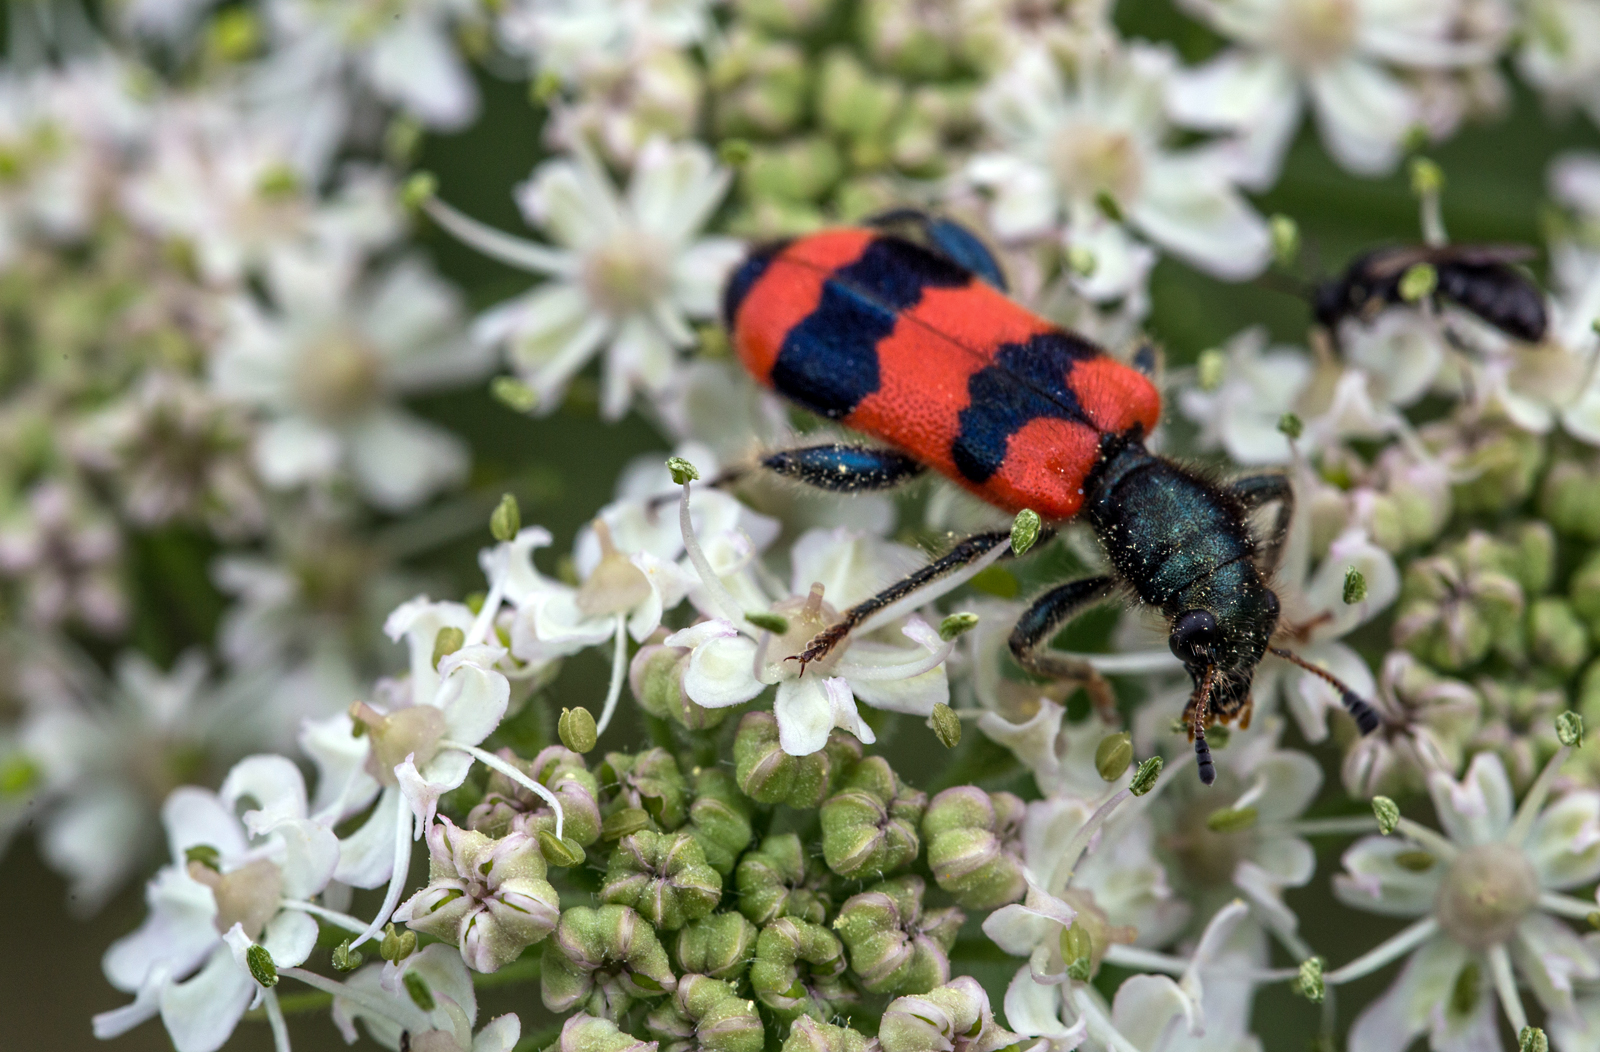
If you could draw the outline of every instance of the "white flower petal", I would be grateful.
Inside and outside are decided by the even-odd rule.
[[[784,752],[797,756],[809,755],[823,748],[834,725],[834,715],[830,698],[823,685],[823,677],[813,676],[794,680],[786,680],[778,685],[774,709],[779,724],[780,744]]]
[[[249,973],[238,965],[230,948],[219,942],[205,966],[191,979],[165,987],[161,996],[161,1016],[177,1052],[214,1052],[227,1042],[259,988]]]
[[[1593,883],[1600,875],[1600,793],[1590,790],[1578,790],[1567,794],[1545,809],[1535,821],[1522,850],[1538,872],[1542,888],[1564,890]]]
[[[396,409],[380,408],[352,427],[349,433],[351,467],[358,486],[369,501],[383,510],[403,511],[414,507],[436,491],[463,479],[470,462],[470,453],[463,440],[443,428]]]
[[[728,626],[728,634],[708,639],[694,647],[683,677],[683,688],[687,696],[697,704],[710,708],[728,707],[750,701],[767,687],[753,674],[757,644]],[[685,644],[671,641],[695,630],[689,629],[668,638],[668,645],[680,646]]]
[[[199,964],[215,945],[219,937],[214,924],[217,908],[214,894],[179,867],[166,867],[156,874],[147,887],[146,898],[149,913],[139,928],[114,942],[104,955],[102,966],[107,978],[116,989],[130,992],[142,989],[158,967],[173,975],[185,975]]]
[[[1465,776],[1459,783],[1440,771],[1429,774],[1428,785],[1442,828],[1451,840],[1461,845],[1477,845],[1497,842],[1502,839],[1509,827],[1514,809],[1514,797],[1503,763],[1496,753],[1484,752],[1475,756]]]

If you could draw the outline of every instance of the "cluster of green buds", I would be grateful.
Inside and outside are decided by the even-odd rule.
[[[553,794],[563,805],[561,837],[546,799],[501,773],[490,774],[459,828],[447,814],[467,797],[450,798],[428,838],[434,857],[429,883],[395,915],[417,933],[457,943],[471,968],[495,972],[526,954],[538,954],[540,994],[547,1009],[567,1016],[558,1043],[564,1052],[641,1052],[652,1042],[672,1052],[754,1052],[780,1044],[794,1052],[932,1052],[954,1048],[990,1052],[1017,1039],[996,1025],[983,988],[968,978],[951,979],[950,955],[969,908],[986,910],[1020,900],[1026,889],[1018,842],[1024,806],[1018,797],[962,785],[929,797],[906,783],[882,756],[865,756],[856,739],[836,733],[825,749],[804,758],[783,753],[771,713],[750,712],[715,736],[733,756],[732,767],[694,765],[714,744],[705,729],[684,724],[671,731],[683,751],[662,747],[590,758],[563,746],[548,746],[529,762],[504,749],[498,758]],[[581,740],[566,714],[562,735]]]

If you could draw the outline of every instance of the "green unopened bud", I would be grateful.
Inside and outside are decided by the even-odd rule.
[[[542,829],[537,832],[537,838],[542,854],[549,865],[564,868],[580,865],[586,860],[586,853],[580,843],[570,837],[556,837],[552,830]]]
[[[1020,556],[1027,552],[1036,542],[1042,529],[1042,521],[1038,513],[1030,509],[1022,509],[1014,519],[1011,531],[1011,550],[1014,555]]]
[[[1395,863],[1409,872],[1419,873],[1426,872],[1434,867],[1437,861],[1433,855],[1425,851],[1417,850],[1411,850],[1397,853],[1394,857]]]
[[[678,937],[676,949],[679,965],[685,973],[702,974],[735,983],[745,972],[753,956],[760,929],[738,912],[717,913],[686,925]]]
[[[514,377],[501,375],[494,378],[490,385],[490,392],[492,396],[506,406],[519,413],[529,413],[539,405],[538,393],[526,383]]]
[[[1398,285],[1398,290],[1402,300],[1408,303],[1415,303],[1433,294],[1437,286],[1438,277],[1436,269],[1429,263],[1417,263],[1408,268],[1402,275]]]
[[[1573,711],[1564,711],[1556,717],[1556,731],[1558,739],[1562,745],[1574,748],[1581,747],[1583,740],[1583,721],[1581,715]]]
[[[1542,1028],[1530,1025],[1523,1027],[1518,1036],[1518,1052],[1549,1052],[1549,1043],[1546,1035]]]
[[[615,812],[604,819],[602,823],[601,838],[606,841],[616,840],[650,828],[650,816],[645,810],[638,808],[626,808]]]
[[[1578,669],[1589,655],[1589,629],[1578,615],[1573,605],[1564,599],[1546,596],[1531,603],[1528,610],[1527,624],[1529,655],[1537,666],[1565,677]]]
[[[461,649],[465,641],[465,632],[460,628],[452,626],[446,626],[438,631],[435,638],[432,656],[432,664],[436,669],[443,659]]]
[[[207,844],[198,844],[185,849],[185,863],[197,863],[216,872],[220,872],[220,853],[217,848]]]
[[[779,614],[767,612],[750,612],[745,615],[746,621],[756,627],[777,635],[786,634],[789,630],[789,623],[788,619]]]
[[[725,164],[733,168],[741,168],[748,164],[753,154],[753,150],[749,141],[741,138],[729,138],[718,144],[718,158]]]
[[[938,630],[941,640],[948,642],[952,641],[973,628],[979,623],[979,615],[968,612],[959,612],[948,616],[941,621]]]
[[[693,464],[683,458],[674,456],[667,460],[666,465],[674,483],[680,485],[699,480],[701,476]]]
[[[546,105],[560,93],[562,86],[561,76],[553,70],[547,69],[542,71],[531,82],[529,88],[530,101],[537,105]]]
[[[564,708],[558,720],[558,735],[562,745],[576,753],[584,754],[595,748],[597,740],[597,727],[592,714],[583,706],[572,709]]]
[[[1225,353],[1219,349],[1211,348],[1201,352],[1197,361],[1197,385],[1204,391],[1213,391],[1220,387],[1225,377],[1227,359]]]
[[[515,497],[509,493],[505,493],[491,516],[490,523],[491,534],[496,541],[505,542],[512,540],[521,529],[520,507]]]
[[[1320,1004],[1325,1000],[1326,990],[1323,974],[1324,962],[1322,958],[1314,956],[1301,963],[1293,984],[1296,991],[1313,1003]]]
[[[1106,736],[1098,745],[1095,756],[1096,769],[1104,781],[1110,782],[1118,780],[1131,764],[1133,755],[1131,736],[1128,732],[1120,732]]]
[[[332,951],[331,959],[332,966],[337,971],[346,973],[354,971],[360,967],[365,956],[359,951],[352,949],[350,939],[346,939]]]
[[[1099,190],[1095,197],[1095,204],[1104,216],[1112,222],[1119,223],[1123,222],[1123,211],[1115,198],[1109,191]]]
[[[946,748],[955,748],[961,740],[962,730],[960,719],[948,704],[938,703],[934,707],[929,724],[940,741]]]
[[[790,756],[782,750],[777,719],[769,712],[750,712],[742,718],[734,742],[735,777],[741,792],[760,803],[782,803],[799,808],[815,808],[825,798],[835,769],[828,749],[805,756]]]
[[[409,210],[415,210],[436,195],[438,187],[437,178],[430,172],[420,171],[411,174],[402,185],[401,194],[402,205]]]
[[[1381,833],[1386,836],[1392,834],[1400,821],[1401,813],[1396,803],[1389,797],[1380,795],[1373,798],[1372,803],[1373,812]]]
[[[1066,258],[1067,265],[1070,271],[1078,277],[1086,279],[1092,277],[1098,266],[1098,261],[1094,252],[1086,246],[1074,244],[1068,247]]]
[[[1207,817],[1206,824],[1211,831],[1224,834],[1244,831],[1254,826],[1258,818],[1258,812],[1255,807],[1248,806],[1241,808],[1230,808],[1216,810]]]
[[[412,955],[417,949],[417,933],[410,930],[398,931],[393,923],[389,923],[385,927],[379,950],[380,956],[385,960],[396,964]]]
[[[1286,268],[1291,267],[1297,258],[1300,245],[1300,235],[1297,223],[1290,216],[1275,213],[1269,220],[1269,226],[1274,258],[1279,265]]]
[[[1354,605],[1362,602],[1366,599],[1368,592],[1368,586],[1363,574],[1353,566],[1346,569],[1343,587],[1343,600],[1346,605]]]
[[[823,803],[821,811],[823,855],[830,869],[843,877],[858,878],[887,874],[915,860],[922,850],[917,830],[927,803],[926,795],[905,785],[882,756],[874,756],[858,762],[847,777],[842,790]]]
[[[1129,791],[1135,796],[1142,796],[1149,792],[1156,784],[1163,766],[1163,759],[1159,756],[1153,756],[1140,764],[1129,786]]]
[[[436,1002],[431,990],[426,981],[421,975],[413,971],[409,971],[404,974],[402,981],[406,991],[413,1003],[421,1010],[425,1012],[430,1012],[434,1009]]]
[[[1291,440],[1298,440],[1304,432],[1304,423],[1296,413],[1288,412],[1281,415],[1277,424],[1277,430]]]
[[[1060,948],[1062,957],[1070,977],[1077,981],[1087,981],[1092,977],[1093,963],[1093,943],[1091,935],[1081,923],[1075,921],[1071,926],[1063,930],[1060,937]]]
[[[279,978],[276,967],[270,952],[263,945],[252,943],[247,949],[245,955],[247,966],[252,976],[262,987],[271,988],[278,984]]]
[[[1414,157],[1410,165],[1410,180],[1412,193],[1420,197],[1439,193],[1445,185],[1445,176],[1439,165],[1427,157]]]

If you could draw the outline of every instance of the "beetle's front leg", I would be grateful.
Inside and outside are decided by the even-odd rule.
[[[1264,546],[1262,571],[1269,575],[1276,571],[1280,563],[1295,509],[1295,496],[1290,479],[1286,475],[1271,473],[1236,479],[1228,488],[1230,493],[1242,503],[1248,512],[1274,502],[1278,502],[1278,510],[1273,529]]]
[[[1026,671],[1049,678],[1073,680],[1081,683],[1102,718],[1108,722],[1116,722],[1116,698],[1107,680],[1086,661],[1047,652],[1050,641],[1073,617],[1112,594],[1117,581],[1108,575],[1072,581],[1054,588],[1040,596],[1019,618],[1010,636],[1009,646],[1015,660]]]

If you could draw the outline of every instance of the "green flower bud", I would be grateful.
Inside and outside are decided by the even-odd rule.
[[[928,841],[927,862],[939,887],[951,895],[958,904],[971,909],[988,910],[1019,900],[1026,890],[1019,835],[1027,806],[1017,797],[1008,793],[990,794],[972,785],[947,789],[933,798],[922,821],[922,834]]]
[[[725,45],[711,60],[707,79],[714,94],[716,130],[723,135],[779,136],[791,130],[804,116],[809,100],[810,77],[804,51],[789,42],[773,42],[744,26],[730,26]],[[739,169],[748,164],[755,151],[747,140],[724,140],[719,149],[719,154],[737,142],[736,156],[723,156],[723,163]]]
[[[740,913],[725,912],[714,914],[686,925],[677,938],[676,950],[678,963],[685,973],[696,973],[735,983],[745,972],[755,952],[759,929]]]
[[[751,986],[758,999],[782,1019],[788,1020],[804,1014],[819,1019],[831,1018],[840,1007],[855,998],[843,977],[846,963],[840,940],[825,928],[787,916],[761,930],[749,975]]]
[[[808,1016],[802,1016],[794,1022],[789,1035],[782,1047],[781,1052],[870,1052],[877,1047],[876,1042],[851,1028],[822,1023]]]
[[[1496,650],[1510,660],[1520,660],[1525,649],[1524,592],[1517,580],[1505,571],[1509,549],[1477,531],[1447,553],[1411,562],[1403,575],[1399,614],[1394,630],[1394,639],[1424,662],[1446,671],[1462,670],[1478,664]]]
[[[640,808],[625,808],[607,816],[602,824],[602,839],[606,841],[616,840],[649,828],[652,822],[649,813]]]
[[[860,761],[845,779],[842,790],[827,800],[821,808],[823,854],[831,870],[842,876],[861,879],[888,873],[915,860],[921,847],[916,829],[926,805],[926,795],[904,785],[882,757],[873,756]]]
[[[573,907],[563,912],[555,935],[546,942],[541,965],[541,995],[546,1008],[557,1013],[580,1010],[612,1019],[618,1018],[638,999],[655,997],[674,991],[677,981],[655,931],[634,909],[619,905],[607,905],[599,908]]]
[[[724,876],[733,872],[735,862],[752,841],[751,804],[739,791],[730,773],[718,767],[700,771],[695,784],[696,796],[690,807],[688,830],[702,849],[709,865]]]
[[[1594,465],[1559,458],[1549,469],[1540,488],[1539,513],[1558,533],[1592,543],[1600,540],[1600,474],[1593,470]]]
[[[598,772],[602,785],[616,789],[602,810],[608,816],[624,809],[635,808],[644,810],[661,829],[672,831],[682,825],[687,818],[690,795],[688,785],[672,755],[664,749],[656,748],[636,755],[608,753]]]
[[[1523,503],[1531,494],[1545,460],[1546,444],[1543,438],[1508,425],[1503,425],[1475,438],[1475,443],[1457,463],[1453,474],[1459,481],[1452,484],[1452,495],[1457,513],[1495,515]]]
[[[540,829],[536,835],[541,851],[549,865],[564,868],[580,865],[586,860],[586,853],[582,845],[570,837],[557,838],[552,831]]]
[[[833,143],[819,135],[789,140],[781,146],[756,148],[747,164],[740,172],[741,184],[747,197],[757,200],[773,200],[781,202],[810,202],[819,200],[835,185],[844,173],[844,163]]]
[[[510,542],[521,529],[521,519],[520,508],[516,499],[511,493],[505,493],[491,516],[490,523],[491,534],[498,542]]]
[[[393,923],[385,924],[384,932],[379,947],[380,956],[385,960],[396,964],[412,955],[417,949],[417,933],[411,930],[399,931]]]
[[[266,947],[253,942],[246,950],[245,956],[248,969],[253,978],[260,986],[270,989],[278,984],[279,978],[274,960]]]
[[[1563,679],[1583,664],[1589,653],[1589,632],[1567,600],[1545,597],[1535,601],[1529,608],[1527,631],[1530,655],[1537,665],[1554,672]]]
[[[579,1012],[564,1021],[559,1041],[549,1052],[656,1052],[657,1046],[655,1042],[646,1042],[620,1030],[610,1019],[593,1017],[585,1012]]]
[[[1133,753],[1130,734],[1126,732],[1119,732],[1106,736],[1097,747],[1095,758],[1096,769],[1104,781],[1111,782],[1118,780],[1131,764]]]
[[[1563,711],[1556,717],[1556,730],[1558,739],[1562,745],[1574,748],[1582,747],[1584,726],[1582,716],[1572,711]]]
[[[1024,509],[1015,516],[1011,531],[1011,548],[1013,555],[1020,556],[1026,553],[1036,542],[1042,529],[1042,520],[1038,513],[1030,509]]]
[[[982,986],[971,976],[962,976],[925,994],[900,997],[889,1004],[880,1021],[878,1040],[883,1052],[993,1052],[1028,1040],[997,1025]]]
[[[741,997],[727,983],[702,975],[691,974],[682,977],[673,996],[650,1013],[644,1022],[648,1032],[660,1042],[660,1052],[761,1052],[764,1040],[764,1029],[753,1002]]]
[[[929,724],[942,744],[947,748],[955,748],[961,740],[962,728],[960,719],[948,704],[938,703],[934,707]]]
[[[766,925],[781,917],[789,916],[819,924],[823,922],[833,902],[824,889],[827,881],[827,872],[811,852],[807,851],[796,834],[774,834],[767,837],[757,850],[748,853],[739,860],[736,872],[737,902],[742,914],[758,925]]]
[[[1147,793],[1154,787],[1162,769],[1163,761],[1160,756],[1153,756],[1140,764],[1128,787],[1131,794],[1135,796],[1141,796]]]
[[[645,645],[635,655],[630,666],[629,681],[634,697],[647,712],[659,718],[669,718],[690,730],[704,730],[719,725],[731,710],[723,708],[705,708],[690,700],[682,687],[682,679],[687,667],[690,651],[686,648],[657,645]]]
[[[1386,836],[1392,834],[1400,821],[1401,813],[1396,803],[1387,796],[1375,796],[1372,801],[1373,812],[1379,826],[1380,832]]]
[[[660,930],[674,930],[711,912],[721,899],[721,876],[706,863],[704,853],[695,839],[686,832],[664,833],[642,831],[622,839],[613,855],[599,896],[604,903],[631,906]]]
[[[1589,555],[1569,579],[1568,593],[1574,612],[1585,621],[1593,638],[1600,639],[1600,549]]]
[[[879,884],[846,900],[832,926],[849,950],[852,970],[865,991],[878,994],[925,993],[949,978],[949,953],[966,914],[954,908],[924,912],[921,905],[926,886],[919,876],[905,876]]]
[[[667,460],[666,465],[673,482],[678,485],[682,485],[699,480],[701,476],[695,466],[686,459],[674,456]]]
[[[583,754],[593,750],[597,741],[597,726],[592,714],[584,707],[580,706],[574,709],[563,708],[558,721],[558,735],[563,746],[575,753]]]
[[[436,634],[431,662],[436,669],[443,658],[458,651],[465,643],[465,632],[458,627],[448,626],[439,630]]]
[[[769,711],[749,712],[742,718],[734,743],[735,778],[742,792],[758,802],[769,804],[782,803],[795,808],[815,808],[826,797],[832,777],[843,763],[860,756],[859,745],[850,744],[855,740],[835,732],[825,750],[802,757],[790,756],[781,749],[777,719]]]
[[[530,762],[522,760],[508,749],[500,749],[499,756],[551,791],[561,804],[564,815],[563,836],[581,847],[592,844],[600,837],[599,781],[587,768],[580,754],[560,746],[550,746],[543,750]],[[543,799],[502,774],[492,771],[486,784],[484,797],[468,814],[467,827],[497,839],[515,831],[535,836],[542,831],[553,833],[555,824],[554,812]]]
[[[346,973],[354,971],[362,965],[363,955],[359,952],[351,948],[352,939],[345,939],[332,953],[332,965],[336,971]]]
[[[1313,956],[1300,964],[1298,974],[1293,983],[1295,991],[1318,1005],[1324,1001],[1326,990],[1323,976],[1324,964],[1322,958]]]
[[[1500,545],[1497,551],[1502,569],[1514,579],[1529,597],[1548,591],[1554,579],[1556,556],[1556,537],[1550,526],[1545,522],[1531,521],[1522,524],[1499,539]]]

